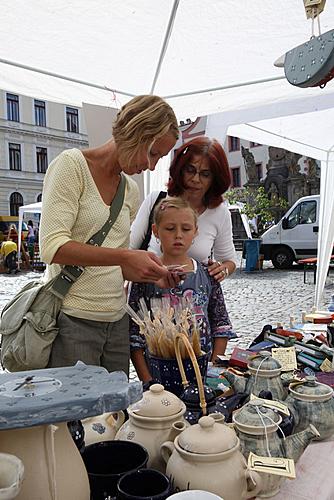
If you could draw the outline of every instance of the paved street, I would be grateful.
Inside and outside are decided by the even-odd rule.
[[[225,281],[223,287],[227,306],[235,331],[239,335],[239,339],[229,343],[228,352],[236,345],[246,347],[250,342],[262,329],[265,324],[276,325],[277,321],[288,325],[290,314],[300,321],[302,311],[310,311],[313,304],[314,295],[313,274],[308,272],[308,284],[303,284],[303,270],[295,265],[292,270],[283,271],[274,269],[270,263],[265,263],[262,271],[247,273],[239,269]],[[29,280],[39,278],[40,274],[32,272],[23,272],[17,275],[0,274],[0,310],[9,299]],[[323,298],[323,308],[326,308],[334,289],[334,275],[330,275],[327,281]]]

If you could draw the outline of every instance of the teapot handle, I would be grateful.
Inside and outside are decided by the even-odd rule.
[[[125,420],[125,415],[123,411],[121,410],[114,413],[110,413],[106,419],[107,423],[112,427],[114,427],[116,434],[124,422]]]
[[[261,491],[262,487],[262,481],[261,477],[257,472],[246,469],[245,473],[247,485],[247,489],[245,499],[256,497],[259,492]]]
[[[180,342],[182,341],[187,351],[192,362],[196,377],[199,392],[200,402],[200,406],[202,410],[204,416],[207,415],[207,405],[204,392],[204,388],[202,379],[200,371],[196,357],[193,349],[186,335],[182,333],[178,332],[174,338],[175,351],[176,357],[182,380],[182,383],[185,388],[189,384],[187,380],[185,372],[182,361],[180,349]]]
[[[171,441],[167,441],[163,443],[160,448],[160,452],[161,456],[167,465],[169,459],[171,456],[175,448],[174,445],[175,444]]]

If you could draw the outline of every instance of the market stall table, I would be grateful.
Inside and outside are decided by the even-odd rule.
[[[331,439],[312,443],[308,446],[296,465],[296,479],[292,480],[287,479],[282,485],[279,493],[271,498],[273,500],[334,500],[334,494],[333,465],[334,457],[334,436]]]

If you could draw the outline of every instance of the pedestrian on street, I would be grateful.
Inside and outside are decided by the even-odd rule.
[[[8,239],[8,240],[2,242],[0,253],[4,258],[4,264],[7,274],[11,274],[12,270],[16,274],[18,270],[17,267],[17,245],[12,239]]]
[[[153,171],[159,159],[168,154],[175,144],[178,137],[178,125],[173,110],[162,98],[151,95],[145,95],[134,98],[121,108],[113,126],[113,137],[101,146],[85,150],[71,149],[60,154],[49,166],[44,181],[40,230],[41,257],[47,264],[47,279],[57,275],[63,265],[84,266],[84,272],[66,294],[58,320],[59,331],[52,348],[49,366],[54,367],[74,365],[79,359],[87,364],[104,366],[108,371],[121,370],[127,373],[129,368],[129,350],[128,317],[123,308],[126,302],[124,279],[133,281],[154,282],[161,286],[174,286],[178,279],[164,267],[160,259],[154,253],[128,249],[130,226],[137,212],[139,193],[137,183],[130,177],[148,169]],[[109,217],[109,209],[124,173],[126,182],[124,201],[120,213],[101,246],[96,246],[86,243],[92,235],[99,231]]]
[[[198,235],[188,254],[200,262],[209,264],[209,273],[220,282],[233,273],[236,267],[236,255],[233,240],[231,217],[228,208],[223,202],[223,195],[231,185],[231,178],[229,166],[224,150],[218,141],[202,136],[193,139],[179,147],[170,166],[170,176],[167,188],[168,196],[178,196],[187,201],[198,214]],[[148,195],[142,204],[131,228],[130,247],[147,249],[161,255],[160,245],[155,240],[151,233],[151,228],[153,209],[156,203],[167,193],[155,191]]]
[[[217,356],[224,354],[229,339],[237,337],[233,331],[225,305],[222,289],[218,281],[208,274],[208,268],[194,259],[190,258],[188,253],[198,233],[197,214],[183,198],[177,197],[167,197],[159,203],[154,212],[153,234],[159,241],[162,253],[161,260],[167,266],[181,266],[184,273],[184,279],[177,287],[162,290],[153,284],[132,283],[129,299],[129,305],[137,312],[139,308],[140,299],[144,298],[149,309],[153,298],[167,299],[170,306],[177,309],[181,307],[185,298],[192,304],[192,309],[200,339],[201,349],[207,353],[211,353],[211,359],[216,360]],[[144,382],[149,382],[152,378],[146,358],[146,340],[140,333],[139,326],[130,318],[130,330],[131,358],[139,378]]]

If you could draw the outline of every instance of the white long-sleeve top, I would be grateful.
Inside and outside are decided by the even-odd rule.
[[[202,214],[198,216],[198,233],[188,253],[190,257],[206,264],[213,249],[213,256],[215,260],[236,262],[236,255],[233,240],[231,216],[227,207],[223,203],[216,208],[212,209],[207,208]],[[154,191],[148,195],[143,202],[131,227],[130,238],[130,248],[136,249],[140,248],[147,231],[150,212],[158,196],[159,191]],[[148,250],[161,255],[160,245],[152,234]]]

